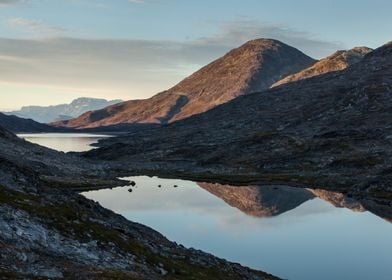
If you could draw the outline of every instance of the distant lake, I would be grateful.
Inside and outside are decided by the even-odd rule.
[[[318,190],[297,189],[284,186],[250,186],[238,187],[178,180],[154,178],[139,176],[126,179],[137,182],[135,187],[123,187],[87,192],[83,195],[120,214],[130,220],[152,227],[170,239],[186,246],[200,249],[226,259],[269,272],[286,279],[299,280],[390,280],[392,273],[392,223],[391,208],[384,211],[380,208],[363,204],[342,194]],[[73,150],[70,144],[73,140],[75,144],[74,150],[80,150],[83,145],[96,140],[73,137],[72,141],[64,137],[38,137],[30,136],[25,139],[43,145],[51,143],[51,147],[64,147],[64,142],[68,143],[67,150]]]
[[[92,134],[72,133],[41,133],[39,134],[18,134],[19,137],[23,138],[28,141],[34,143],[53,149],[64,152],[71,152],[69,151],[81,152],[89,150],[93,148],[91,145],[95,143],[100,139],[105,138],[111,136],[105,135]]]

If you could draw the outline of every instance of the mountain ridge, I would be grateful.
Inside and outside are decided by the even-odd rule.
[[[72,132],[73,130],[68,128],[60,127],[55,127],[37,122],[31,119],[26,119],[22,118],[12,115],[7,115],[0,112],[0,124],[6,129],[12,132],[17,133],[34,133],[67,132]]]
[[[98,111],[86,113],[75,119],[62,122],[56,122],[51,125],[77,128],[89,128],[124,123],[156,123],[165,124],[186,118],[192,115],[202,113],[214,107],[240,96],[269,88],[272,84],[282,78],[312,65],[315,61],[298,50],[281,42],[270,39],[257,39],[248,42],[237,48],[230,51],[220,58],[203,67],[173,87],[148,99],[140,100],[132,100],[117,104]]]
[[[341,71],[333,72],[283,85],[266,91],[242,96],[208,111],[154,130],[135,133],[130,136],[102,141],[100,149],[84,153],[87,157],[111,160],[114,165],[121,160],[120,170],[136,170],[140,173],[183,176],[200,180],[225,180],[239,184],[243,183],[284,184],[313,188],[322,187],[326,189],[356,193],[363,193],[379,198],[392,196],[392,176],[388,171],[392,156],[390,148],[391,143],[392,127],[388,125],[392,110],[390,101],[392,97],[392,44],[389,43],[367,54],[361,61]]]
[[[270,87],[275,87],[283,84],[300,80],[309,78],[323,74],[343,70],[352,65],[358,62],[364,58],[364,56],[372,51],[372,49],[365,47],[356,47],[349,50],[343,50],[337,51],[333,54],[325,58],[318,61],[313,65],[308,68],[301,71],[297,73],[290,75],[275,83]]]

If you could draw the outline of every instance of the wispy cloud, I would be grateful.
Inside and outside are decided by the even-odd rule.
[[[6,5],[13,4],[20,2],[20,0],[0,0],[0,4]]]
[[[308,32],[293,29],[284,25],[266,23],[250,20],[244,20],[240,21],[233,21],[221,23],[217,35],[198,39],[203,44],[212,44],[224,45],[230,47],[237,45],[241,42],[245,42],[257,38],[269,38],[279,40],[287,44],[294,46],[309,55],[318,58],[323,57],[335,51],[335,50],[344,48],[344,45],[340,42],[333,42],[327,41],[317,38],[317,36]]]
[[[8,6],[16,4],[22,2],[22,0],[0,0],[0,7]]]
[[[28,32],[34,35],[39,36],[43,36],[45,37],[50,36],[50,37],[63,35],[69,31],[65,28],[50,25],[45,23],[45,22],[38,20],[34,20],[26,18],[19,17],[17,18],[13,18],[8,20],[8,24],[12,27],[21,29],[23,31]]]

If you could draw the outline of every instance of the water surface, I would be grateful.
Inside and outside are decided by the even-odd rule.
[[[392,227],[391,223],[365,210],[360,204],[353,201],[340,202],[344,205],[335,205],[314,195],[311,191],[294,189],[287,187],[237,187],[219,186],[225,190],[214,195],[206,187],[216,190],[219,185],[199,184],[188,181],[141,177],[127,178],[137,183],[132,192],[128,191],[129,187],[88,192],[83,194],[129,219],[152,227],[170,239],[186,246],[204,250],[220,257],[252,267],[264,270],[284,278],[297,280],[364,279],[390,280],[392,273]],[[321,193],[336,204],[334,199],[341,194],[331,193],[329,198],[326,193]],[[352,209],[344,208],[345,204]]]
[[[89,150],[94,148],[90,145],[96,143],[100,139],[105,138],[111,136],[105,135],[94,134],[74,133],[42,133],[38,134],[18,134],[18,136],[25,139],[30,142],[53,149],[60,151],[66,152],[70,152],[72,151],[77,152],[81,152]]]
[[[257,269],[261,269],[287,279],[298,280],[345,280],[349,279],[364,280],[391,280],[392,271],[392,210],[377,207],[371,208],[341,194],[317,190],[295,189],[284,186],[251,186],[237,187],[177,180],[171,180],[141,176],[128,178],[136,182],[136,186],[129,192],[130,187],[108,189],[83,193],[87,197],[97,201],[102,205],[134,221],[150,226],[170,239],[186,246],[204,250],[213,254]],[[24,135],[27,140],[62,151],[79,151],[91,149],[90,145],[100,139],[99,135],[41,134],[43,135]]]

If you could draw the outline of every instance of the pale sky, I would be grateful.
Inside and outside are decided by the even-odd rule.
[[[314,58],[324,57],[339,49],[347,49],[356,46],[366,46],[375,48],[391,40],[392,20],[392,1],[386,0],[192,0],[0,0],[0,110],[11,110],[26,105],[45,105],[63,103],[82,96],[125,100],[149,97],[172,86],[202,66],[250,39],[261,38],[277,39],[296,47]]]

